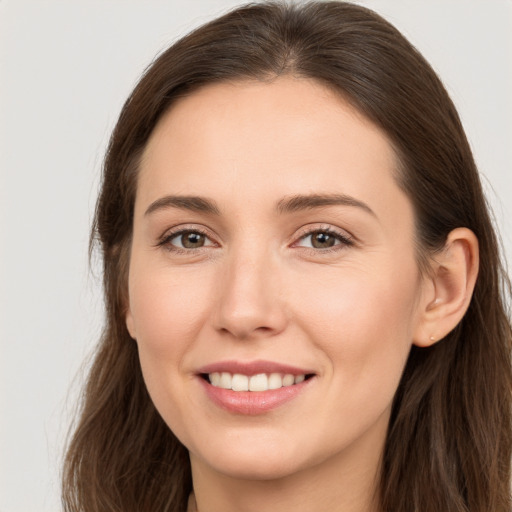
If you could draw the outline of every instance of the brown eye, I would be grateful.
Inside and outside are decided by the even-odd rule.
[[[187,249],[193,249],[203,247],[205,244],[206,237],[202,234],[197,232],[185,232],[175,238],[177,239],[175,243],[177,245]]]
[[[326,250],[333,248],[337,249],[341,249],[352,246],[353,242],[351,238],[343,234],[333,230],[327,229],[320,229],[312,231],[307,234],[302,236],[296,244],[297,247],[302,247],[311,249],[315,249],[319,251]]]
[[[215,245],[206,234],[199,231],[191,230],[183,230],[170,235],[163,240],[159,245],[166,246],[170,250],[176,249],[177,250],[192,250]]]
[[[319,249],[323,249],[332,247],[336,244],[337,240],[334,236],[328,233],[324,232],[317,232],[310,235],[311,237],[311,243],[312,247]]]
[[[188,232],[190,233],[185,233],[181,235],[181,243],[184,248],[194,248],[203,247],[205,242],[205,235],[198,233],[192,232]]]

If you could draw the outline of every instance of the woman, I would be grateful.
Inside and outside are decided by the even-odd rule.
[[[64,482],[65,510],[158,510],[241,511],[264,510],[381,511],[510,511],[511,402],[510,329],[503,302],[509,285],[501,269],[495,237],[471,152],[452,102],[430,66],[395,29],[371,11],[348,3],[319,1],[296,7],[266,2],[240,8],[192,32],[161,55],[147,71],[125,105],[110,142],[93,232],[103,251],[107,323],[87,384],[81,418],[67,454]]]

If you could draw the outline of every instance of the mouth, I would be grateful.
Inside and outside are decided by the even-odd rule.
[[[256,361],[247,363],[243,362],[228,361],[211,364],[200,369],[197,375],[207,396],[215,405],[228,412],[241,415],[254,415],[263,414],[295,400],[311,387],[317,376],[315,372],[283,364],[261,361]]]
[[[214,387],[239,392],[262,392],[294,386],[310,379],[315,375],[311,373],[304,373],[298,374],[273,372],[271,373],[260,373],[253,375],[246,375],[242,373],[218,372],[213,372],[209,373],[203,373],[199,376]]]

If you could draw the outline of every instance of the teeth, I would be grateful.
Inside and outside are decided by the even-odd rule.
[[[268,390],[268,378],[266,374],[259,374],[257,375],[251,376],[249,380],[249,390],[252,391],[264,391]]]
[[[218,386],[225,389],[231,389],[232,385],[232,378],[231,374],[224,372],[220,375],[219,385]]]
[[[295,380],[294,376],[290,374],[286,374],[283,378],[283,387],[285,386],[289,386],[293,385]]]
[[[232,378],[232,387],[231,385],[232,390],[237,391],[248,391],[249,389],[249,377],[245,375],[239,374],[234,374]]]
[[[297,384],[304,381],[305,379],[305,375],[299,375],[295,377],[294,382],[296,384]]]
[[[220,387],[221,375],[220,373],[216,372],[209,375],[209,376],[211,384],[217,387]]]
[[[282,382],[282,378],[281,374],[276,373],[272,373],[269,377],[268,381],[268,385],[269,389],[277,389],[281,388],[283,384]]]
[[[305,379],[305,374],[298,375],[274,373],[268,374],[259,374],[251,376],[240,374],[231,374],[227,372],[215,372],[208,375],[210,383],[215,387],[237,391],[254,391],[254,392],[278,389],[282,387],[286,387],[303,382]]]

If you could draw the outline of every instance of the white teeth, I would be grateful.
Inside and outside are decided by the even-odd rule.
[[[286,374],[283,378],[283,387],[293,385],[295,380],[294,376],[290,374]]]
[[[232,387],[232,376],[230,373],[224,372],[222,374],[221,372],[220,380],[218,386],[219,387],[226,389],[231,389]]]
[[[268,375],[266,374],[259,374],[251,376],[240,374],[231,374],[227,372],[213,372],[208,375],[210,383],[215,387],[219,387],[225,389],[230,389],[234,391],[252,391],[256,392],[261,391],[273,390],[301,383],[305,380],[305,374],[299,375],[272,373]]]
[[[282,378],[281,374],[275,373],[271,373],[268,380],[268,385],[269,389],[273,390],[274,389],[278,389],[282,387],[283,385]]]
[[[249,380],[249,390],[252,391],[264,391],[268,390],[268,378],[266,374],[259,374],[257,375],[251,376]]]
[[[249,389],[249,377],[245,375],[239,374],[234,374],[232,378],[232,390],[237,391],[248,391]]]

